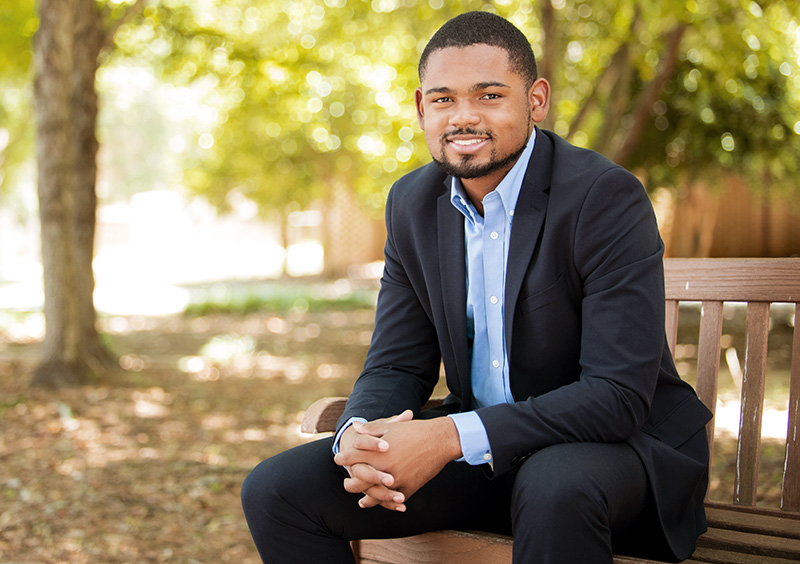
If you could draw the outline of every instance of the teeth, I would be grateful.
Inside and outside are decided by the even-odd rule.
[[[470,140],[453,140],[453,143],[463,146],[465,146],[477,144],[485,140],[483,139],[472,139]]]

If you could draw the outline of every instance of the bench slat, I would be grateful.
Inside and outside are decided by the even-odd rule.
[[[446,530],[428,533],[406,538],[371,540],[363,540],[359,542],[360,564],[507,564],[511,563],[513,540],[509,537],[493,534]],[[614,556],[614,564],[661,564],[654,561],[625,556]],[[698,564],[702,561],[694,559],[683,561],[687,564]]]
[[[793,258],[713,259],[688,259],[670,258],[665,261],[665,280],[666,298],[687,301],[703,301],[707,300],[734,301],[797,302],[800,297],[800,260]]]
[[[677,340],[679,307],[679,300],[667,300],[665,304],[665,328],[668,345],[671,352],[674,357]]]
[[[698,547],[713,548],[732,551],[742,554],[749,554],[782,558],[796,561],[800,561],[800,540],[796,539],[751,533],[726,529],[711,528],[698,539]]]
[[[718,390],[718,375],[720,363],[720,343],[722,330],[723,310],[723,302],[717,301],[707,301],[702,303],[700,327],[698,345],[698,354],[696,390],[699,398],[714,415],[715,415]],[[709,461],[713,460],[713,443],[715,424],[716,419],[712,418],[705,427],[709,445]],[[709,462],[709,483],[713,469]],[[708,491],[705,498],[708,499],[709,493]]]
[[[713,548],[699,547],[692,556],[692,560],[686,562],[692,562],[699,561],[704,563],[717,564],[797,564],[796,560],[759,555],[746,554]]]
[[[512,538],[484,533],[479,534],[459,531],[437,531],[406,538],[373,540],[363,540],[358,544],[362,564],[445,564],[449,563],[468,564],[508,564],[512,557]]]
[[[715,413],[717,394],[717,379],[720,363],[720,341],[722,328],[723,302],[715,301],[702,302],[702,310],[698,345],[697,386],[698,396],[708,409]],[[713,437],[713,429],[709,438]]]
[[[711,502],[706,504],[706,514],[709,528],[726,529],[759,534],[767,534],[800,540],[800,513],[793,513],[763,508],[747,508]]]
[[[746,336],[746,361],[742,389],[739,438],[733,503],[751,506],[756,505],[757,495],[757,484],[761,439],[761,427],[763,408],[769,322],[769,303],[761,302],[750,302],[747,307]]]
[[[782,509],[789,511],[800,511],[800,302],[795,306],[795,324],[793,336],[792,363],[790,382],[789,405],[789,417],[787,435],[785,466],[782,492]]]

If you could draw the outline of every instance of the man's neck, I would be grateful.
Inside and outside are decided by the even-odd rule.
[[[482,177],[467,179],[459,179],[462,185],[466,194],[479,214],[483,216],[484,212],[483,201],[484,197],[496,189],[503,179],[513,167],[515,163],[512,163],[508,168],[502,169]]]

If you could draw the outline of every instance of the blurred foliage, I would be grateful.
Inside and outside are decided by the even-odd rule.
[[[692,23],[692,31],[683,42],[682,55],[676,76],[665,87],[662,97],[653,107],[653,118],[633,161],[648,169],[654,182],[669,184],[702,179],[719,188],[722,169],[743,175],[752,189],[759,191],[772,190],[776,192],[796,189],[800,160],[800,4],[793,2],[774,2],[768,3],[716,1],[716,6],[699,2],[687,16]]]
[[[201,6],[181,0],[163,0],[146,8],[144,22],[117,35],[123,54],[147,54],[177,84],[212,76],[218,98],[217,126],[199,137],[183,182],[225,208],[232,190],[256,201],[265,212],[281,212],[289,202],[305,203],[324,194],[326,185],[339,181],[354,188],[373,210],[381,210],[390,178],[429,160],[414,114],[413,91],[418,84],[416,64],[427,39],[444,21],[465,10],[492,10],[512,20],[528,35],[556,90],[549,127],[577,144],[591,147],[648,176],[649,186],[689,184],[701,178],[712,185],[723,168],[748,176],[754,186],[792,187],[800,156],[800,67],[798,63],[798,4],[776,1],[763,8],[756,2],[736,0],[697,2],[541,0],[537,2],[430,1],[390,0],[205,1]]]
[[[31,41],[39,23],[34,10],[34,0],[15,0],[13,10],[6,5],[0,12],[0,61],[0,192],[5,203],[22,163],[29,159],[33,149],[32,108],[30,102],[32,94],[32,82],[30,74],[32,55]]]
[[[641,174],[649,187],[689,185],[700,180],[712,186],[728,171],[746,176],[753,188],[793,189],[800,161],[800,3],[784,1],[712,0],[708,2],[640,0],[538,0],[534,1],[430,0],[149,0],[138,17],[130,19],[117,30],[114,47],[105,53],[98,81],[102,94],[114,73],[146,71],[115,109],[106,107],[101,116],[101,139],[107,146],[108,191],[123,195],[160,184],[186,187],[224,209],[245,197],[257,203],[264,215],[283,215],[288,205],[304,205],[327,194],[326,187],[336,182],[349,186],[376,212],[381,211],[390,180],[430,159],[414,113],[413,92],[418,83],[416,64],[427,39],[444,21],[465,10],[492,10],[510,19],[526,33],[555,92],[548,126],[574,143],[596,149]],[[36,25],[31,0],[23,0],[1,18],[8,38],[0,48],[3,86],[17,80],[17,93],[28,87],[29,39]],[[184,160],[180,165],[167,163],[180,114],[195,123],[192,141],[178,152]],[[180,107],[180,96],[194,90],[205,96],[204,105]],[[14,88],[2,88],[0,109],[13,107]],[[0,126],[7,137],[19,135],[6,122],[11,110],[6,109]],[[127,2],[102,0],[97,5],[123,7]],[[16,113],[20,125],[31,120],[22,113]],[[15,144],[23,152],[32,150],[30,144]],[[10,148],[1,157],[11,159]]]

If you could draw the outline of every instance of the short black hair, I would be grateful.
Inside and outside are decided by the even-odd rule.
[[[449,47],[465,47],[477,44],[484,44],[503,48],[507,53],[511,70],[521,76],[529,87],[537,80],[537,64],[530,43],[523,33],[509,21],[497,15],[488,12],[472,11],[457,16],[448,21],[435,33],[427,44],[420,58],[418,70],[420,80],[422,80],[429,57],[435,51]]]

